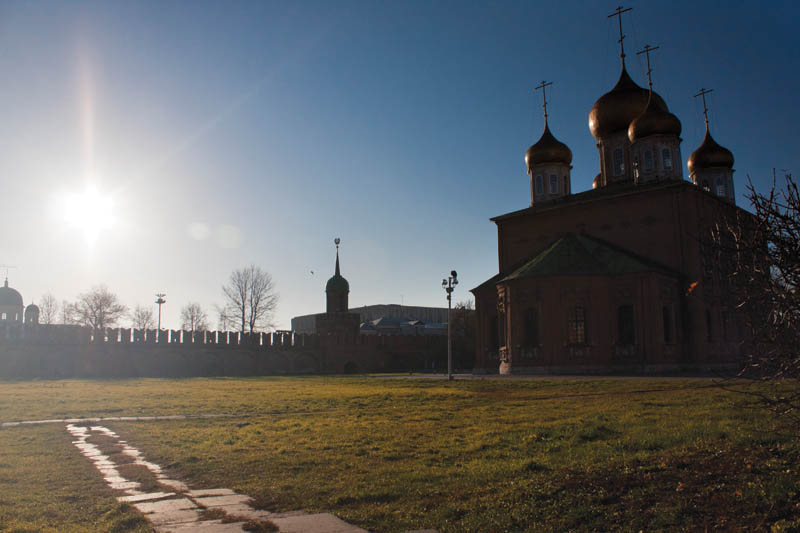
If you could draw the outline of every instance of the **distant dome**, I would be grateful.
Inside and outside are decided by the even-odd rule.
[[[344,292],[349,291],[349,284],[347,280],[343,277],[338,274],[329,279],[326,285],[326,292]]]
[[[595,178],[593,179],[592,184],[592,189],[596,189],[600,186],[601,178],[601,174],[597,174]]]
[[[4,286],[0,288],[0,305],[7,306],[16,306],[23,307],[23,301],[22,297],[20,293],[14,289],[8,286],[8,282],[6,279]]]
[[[528,170],[530,171],[534,165],[545,163],[561,163],[569,165],[572,160],[572,153],[568,146],[555,138],[550,131],[547,122],[545,122],[545,129],[540,139],[526,151],[525,159]]]
[[[335,268],[335,274],[328,281],[326,285],[326,292],[349,292],[349,283],[342,275],[341,277],[338,250],[339,239],[336,239],[337,248]]]
[[[589,116],[589,127],[593,136],[598,140],[612,133],[622,130],[627,130],[631,122],[639,116],[647,107],[650,96],[650,92],[646,89],[640,87],[632,80],[623,66],[619,80],[613,89],[599,98],[592,107]],[[656,92],[652,93],[653,106],[659,111],[668,112],[667,104]]]
[[[40,310],[38,306],[34,304],[30,304],[25,308],[24,317],[24,322],[27,324],[38,324],[40,314]]]
[[[734,158],[731,151],[719,145],[713,138],[707,127],[704,139],[700,146],[691,155],[688,160],[687,164],[690,174],[698,169],[718,167],[732,169],[734,162]]]
[[[682,130],[681,124],[678,118],[670,112],[661,110],[654,104],[652,99],[650,99],[644,111],[635,119],[630,124],[628,128],[628,136],[631,142],[635,141],[654,134],[666,134],[679,136]]]

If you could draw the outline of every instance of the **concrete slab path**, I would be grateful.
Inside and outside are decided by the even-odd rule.
[[[122,493],[117,500],[132,504],[149,519],[157,531],[224,533],[246,531],[242,526],[258,523],[264,526],[273,525],[280,533],[368,533],[363,529],[348,523],[328,513],[311,514],[300,511],[285,513],[272,513],[250,507],[251,498],[227,488],[192,490],[181,481],[168,478],[159,465],[146,461],[140,451],[132,447],[111,430],[102,426],[68,423],[67,430],[75,439],[73,443],[82,455],[93,462],[111,489]],[[121,453],[133,459],[131,464],[143,466],[150,471],[164,490],[149,492],[140,491],[141,483],[124,478],[117,469],[118,465],[114,463],[101,451],[100,447],[88,441],[94,435],[103,435],[109,443],[122,448]]]

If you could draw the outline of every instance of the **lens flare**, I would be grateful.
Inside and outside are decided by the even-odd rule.
[[[114,205],[111,197],[100,193],[94,187],[90,187],[81,194],[68,194],[64,201],[64,219],[68,226],[82,232],[85,241],[90,247],[94,246],[100,233],[113,228],[114,220],[113,209]]]

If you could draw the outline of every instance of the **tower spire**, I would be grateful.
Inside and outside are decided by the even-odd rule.
[[[649,89],[652,94],[652,87],[653,89],[652,77],[651,75],[652,71],[649,53],[660,48],[660,46],[651,47],[649,44],[646,44],[642,50],[637,52],[637,55],[645,54],[647,62],[647,73]]]
[[[704,114],[706,129],[708,130],[709,126],[709,122],[708,117],[706,100],[705,95],[709,93],[713,92],[713,89],[709,89],[701,88],[699,93],[693,96],[696,97],[701,96],[703,104],[704,110],[703,109]]]
[[[540,89],[542,90],[543,99],[543,103],[544,117],[545,125],[547,125],[548,114],[547,111],[546,88],[548,86],[552,86],[554,82],[547,82],[543,80],[540,84],[533,89],[537,91]]]
[[[340,272],[339,255],[338,253],[339,249],[340,242],[340,238],[336,237],[334,240],[336,248],[336,259],[335,272],[335,276],[341,276]]]
[[[620,45],[620,56],[622,63],[623,68],[625,67],[625,63],[624,40],[625,36],[622,30],[622,22],[621,14],[630,11],[634,8],[623,8],[623,6],[618,6],[616,10],[606,18],[618,17],[619,31],[619,39],[618,41]]]

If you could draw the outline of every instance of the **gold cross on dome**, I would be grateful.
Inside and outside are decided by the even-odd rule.
[[[648,82],[650,90],[652,91],[652,81],[651,72],[652,72],[649,53],[656,50],[660,48],[660,46],[651,47],[649,44],[646,44],[642,50],[637,52],[637,55],[645,54],[647,62],[647,70]]]
[[[543,80],[539,85],[535,87],[535,91],[541,89],[543,96],[543,104],[545,123],[547,120],[548,115],[547,113],[546,86],[552,86],[554,82],[547,82]]]
[[[634,8],[623,8],[623,6],[618,6],[615,12],[611,13],[607,18],[618,17],[619,29],[619,35],[620,37],[618,41],[619,42],[621,51],[620,56],[624,67],[625,61],[624,44],[623,42],[625,37],[622,30],[622,22],[621,14],[630,11]]]
[[[709,89],[701,88],[699,93],[694,96],[695,98],[701,95],[704,108],[704,114],[706,126],[708,126],[709,120],[708,121],[707,107],[705,95],[709,93],[713,92],[713,89]]]

